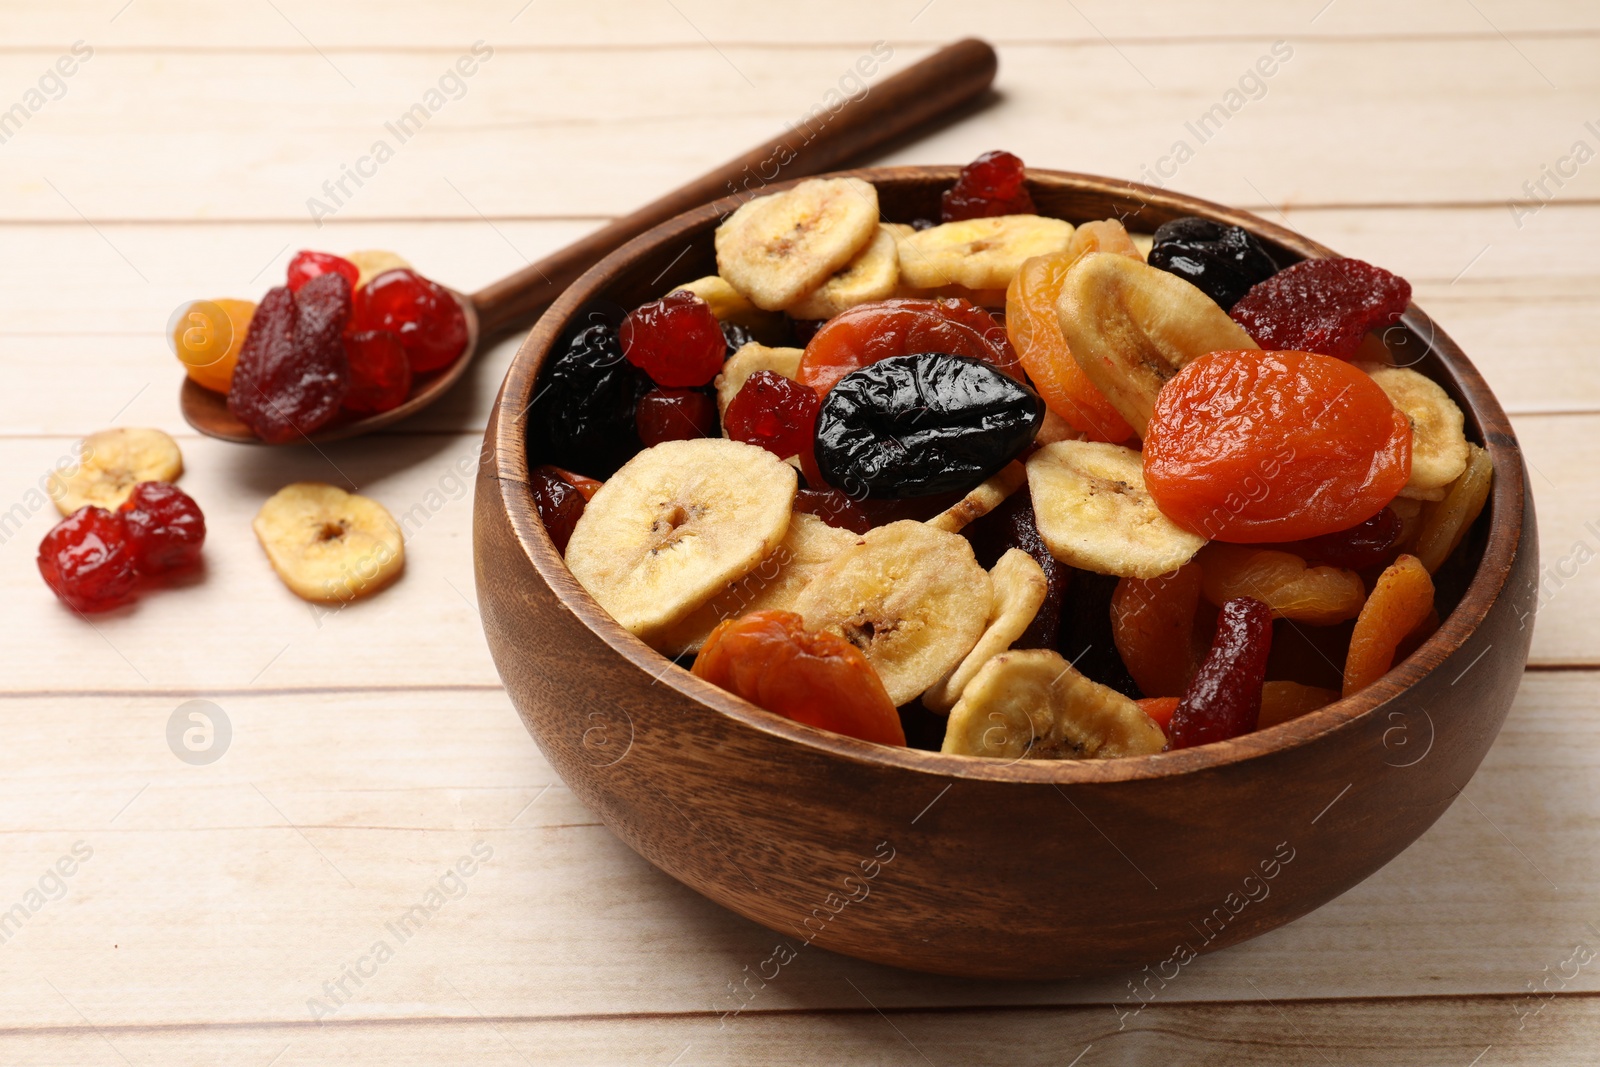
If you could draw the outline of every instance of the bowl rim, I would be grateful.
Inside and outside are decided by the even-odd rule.
[[[572,314],[597,297],[622,266],[656,246],[676,241],[736,209],[744,200],[733,195],[685,212],[625,243],[578,278],[543,314],[515,353],[492,411],[489,466],[499,487],[499,501],[524,555],[563,605],[598,637],[641,672],[742,727],[846,761],[951,779],[1057,786],[1133,782],[1208,771],[1294,749],[1369,717],[1440,667],[1473,636],[1504,589],[1521,544],[1525,516],[1525,476],[1519,448],[1507,416],[1484,379],[1460,348],[1413,303],[1400,320],[1437,356],[1479,426],[1495,472],[1488,504],[1491,522],[1483,555],[1458,604],[1429,638],[1401,663],[1365,689],[1305,715],[1229,740],[1181,750],[1104,760],[1001,760],[874,744],[800,723],[758,707],[688,672],[618,624],[572,576],[539,519],[529,487],[529,467],[522,418],[530,407],[538,371]],[[1338,256],[1331,249],[1252,213],[1151,186],[1101,176],[1028,167],[1029,185],[1073,189],[1233,223],[1309,258]],[[819,177],[858,177],[873,183],[955,181],[959,166],[900,166],[840,170]],[[761,195],[792,187],[800,178],[761,186]]]

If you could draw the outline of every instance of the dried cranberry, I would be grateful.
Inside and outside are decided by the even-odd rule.
[[[628,361],[645,371],[657,385],[672,388],[688,388],[706,385],[720,372],[727,350],[727,342],[720,324],[704,300],[686,290],[676,290],[659,300],[639,306],[624,319],[620,331],[622,349]]]
[[[862,505],[841,491],[834,489],[808,489],[797,490],[793,505],[794,511],[812,514],[823,520],[828,525],[858,533],[866,533],[873,525],[872,519]]]
[[[255,311],[237,362],[228,397],[229,410],[267,443],[285,443],[311,433],[336,416],[349,385],[349,369],[341,336],[351,310],[349,282],[339,273],[325,273],[309,280],[297,295],[284,286],[270,290]]]
[[[636,410],[636,423],[639,437],[644,446],[649,447],[666,441],[695,439],[715,435],[718,427],[716,403],[710,396],[698,390],[657,388],[639,398]]]
[[[1034,214],[1037,210],[1025,184],[1024,164],[1019,157],[1007,151],[991,151],[983,154],[963,168],[954,186],[941,195],[941,221],[948,222],[983,217],[1017,214]]]
[[[198,505],[188,494],[170,483],[151,481],[137,484],[119,509],[138,573],[149,575],[185,568],[198,563],[206,534],[205,520]]]
[[[45,581],[63,602],[80,612],[96,612],[114,607],[132,593],[136,580],[135,559],[122,516],[96,506],[84,506],[60,522],[45,535],[39,547],[37,565]]]
[[[587,499],[579,489],[550,466],[539,466],[531,471],[530,486],[539,514],[558,552],[564,553],[572,532],[586,505]]]
[[[972,544],[979,563],[990,569],[1006,551],[1012,548],[1021,548],[1041,566],[1047,581],[1046,597],[1026,631],[1010,647],[1024,649],[1055,649],[1058,641],[1064,598],[1072,568],[1056,559],[1045,544],[1038,530],[1029,492],[1025,487],[1013,493],[995,509],[970,523],[962,532]],[[1070,654],[1075,656],[1080,649],[1075,649]]]
[[[1346,359],[1352,358],[1367,332],[1398,323],[1410,300],[1411,286],[1402,278],[1359,259],[1308,259],[1280,271],[1252,287],[1229,313],[1263,349],[1305,351]]]
[[[724,424],[731,439],[757,445],[784,459],[809,451],[820,405],[815,390],[770,370],[760,370],[750,375],[728,406],[724,418]]]
[[[287,286],[293,292],[297,292],[314,277],[327,273],[337,273],[344,276],[352,290],[357,286],[360,272],[358,267],[347,259],[328,253],[302,250],[290,261],[287,272]]]
[[[1222,605],[1212,646],[1173,714],[1168,732],[1172,749],[1188,748],[1236,737],[1255,730],[1259,719],[1262,690],[1272,638],[1272,612],[1264,602],[1248,597],[1235,597]]]
[[[526,420],[530,457],[602,479],[609,476],[641,448],[635,417],[635,404],[650,388],[649,378],[624,359],[614,328],[601,316],[552,351],[543,370]]]
[[[385,331],[359,331],[344,338],[344,345],[350,372],[350,385],[344,401],[344,408],[357,413],[375,413],[389,410],[402,404],[409,395],[412,381],[411,365],[398,335]]]
[[[1403,531],[1403,522],[1392,508],[1386,507],[1375,516],[1347,530],[1275,546],[1300,556],[1309,563],[1339,567],[1352,570],[1361,570],[1385,561],[1391,549]]]
[[[443,287],[409,269],[401,268],[380,273],[357,291],[351,325],[354,331],[386,330],[398,335],[415,375],[442,369],[452,363],[464,352],[468,338],[465,316],[456,299]]]

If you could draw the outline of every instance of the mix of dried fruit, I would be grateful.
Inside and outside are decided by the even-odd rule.
[[[269,290],[258,304],[228,299],[195,301],[180,310],[171,327],[171,342],[190,379],[207,390],[225,395],[230,412],[265,442],[292,444],[344,417],[361,417],[397,408],[410,396],[418,377],[442,371],[461,357],[468,343],[468,324],[461,306],[448,290],[418,273],[391,251],[364,251],[342,257],[318,251],[300,251],[288,264],[286,284]]]
[[[1343,661],[1342,696],[1370,685],[1419,646],[1439,623],[1432,575],[1449,561],[1485,507],[1494,471],[1446,387],[1413,369],[1392,366],[1378,333],[1398,323],[1411,294],[1406,281],[1357,259],[1291,260],[1239,227],[1204,218],[1172,218],[1142,238],[1113,218],[1074,224],[1037,214],[1021,160],[998,151],[983,155],[914,223],[882,220],[875,187],[857,178],[814,179],[743,204],[715,232],[717,274],[685,282],[619,319],[595,312],[548,359],[528,424],[533,500],[572,573],[620,625],[728,692],[795,721],[882,744],[928,743],[927,723],[943,715],[942,752],[1005,759],[1126,757],[1209,744],[1280,724],[1340,698],[1323,673],[1301,669],[1304,651]]]

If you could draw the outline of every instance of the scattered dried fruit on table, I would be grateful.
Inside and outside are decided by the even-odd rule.
[[[642,447],[637,433],[635,411],[638,399],[652,387],[648,377],[624,358],[615,330],[606,322],[593,322],[553,350],[540,378],[542,385],[526,416],[530,460],[546,462],[601,478],[608,477]]]
[[[324,252],[301,250],[291,260],[287,269],[287,288],[296,293],[313,278],[326,273],[337,273],[343,275],[352,293],[360,282],[360,268],[348,259]]]
[[[809,179],[788,190],[747,201],[716,229],[715,239],[718,273],[756,306],[769,311],[781,311],[820,286],[864,249],[878,231],[879,210],[876,188],[858,178]]]
[[[1358,618],[1351,639],[1344,674],[1342,695],[1348,696],[1375,682],[1392,667],[1397,649],[1412,631],[1426,622],[1434,608],[1434,587],[1428,571],[1417,557],[1403,554],[1381,574]]]
[[[1241,227],[1203,218],[1188,216],[1164,223],[1155,232],[1148,261],[1152,266],[1183,278],[1210,296],[1225,311],[1230,310],[1257,284],[1277,273],[1278,267],[1271,256],[1254,237]]]
[[[174,482],[183,472],[183,459],[177,443],[163,431],[147,428],[116,428],[91,434],[79,442],[75,466],[52,470],[47,481],[47,493],[63,516],[69,516],[88,504],[115,510],[125,501],[138,483],[150,481]]]
[[[657,385],[672,388],[690,388],[709,384],[723,368],[726,352],[726,341],[719,323],[704,300],[682,290],[677,290],[656,301],[641,306],[624,317],[619,333],[622,350],[629,362],[644,371]]]
[[[1022,264],[1006,292],[1006,330],[1022,365],[1047,406],[1075,430],[1089,435],[1092,440],[1120,443],[1132,436],[1133,430],[1106,397],[1093,385],[1071,352],[1061,330],[1057,306],[1067,273],[1080,254],[1071,249],[1062,253],[1031,258]],[[1099,224],[1089,224],[1078,229],[1076,236]]]
[[[897,243],[901,284],[917,289],[933,289],[956,284],[972,290],[1005,290],[1023,262],[1030,257],[1065,251],[1073,231],[1072,223],[1031,214],[1015,214],[950,222],[904,236]]]
[[[284,286],[270,290],[258,306],[236,366],[228,398],[229,410],[265,442],[275,444],[299,441],[330,421],[338,412],[349,384],[349,369],[341,335],[352,310],[349,283],[337,272],[318,275],[306,283],[297,295]]]
[[[117,511],[123,522],[136,570],[143,575],[154,575],[190,567],[198,563],[206,535],[206,524],[198,504],[182,490],[167,482],[151,481],[138,484]]]
[[[534,499],[536,508],[557,551],[564,553],[576,523],[583,513],[589,495],[585,494],[557,468],[546,465],[534,468],[530,473],[529,487]]]
[[[1081,569],[1125,577],[1152,578],[1172,572],[1192,558],[1206,540],[1178,526],[1165,516],[1146,488],[1139,452],[1121,446],[1094,442],[1063,441],[1039,449],[1026,462],[1031,497],[1041,536],[1057,558]]]
[[[182,310],[173,320],[173,346],[189,377],[199,385],[214,392],[226,394],[229,390],[238,356],[243,346],[256,305],[249,300],[225,299],[195,301]]]
[[[1358,259],[1330,258],[1301,261],[1280,271],[1256,285],[1231,309],[1231,315],[1263,348],[1312,352],[1347,359],[1353,357],[1370,330],[1381,330],[1398,322],[1410,301],[1411,287],[1403,278]]]
[[[899,263],[895,237],[892,232],[880,225],[870,241],[857,255],[814,290],[804,296],[787,310],[791,316],[801,319],[827,319],[857,305],[884,299],[893,295],[899,281]]]
[[[1305,685],[1291,681],[1268,681],[1263,684],[1260,711],[1257,729],[1263,729],[1286,722],[1332,703],[1340,698],[1340,694],[1334,690]]]
[[[834,631],[862,650],[878,672],[895,706],[910,702],[956,666],[973,648],[987,623],[992,597],[992,582],[965,539],[908,519],[872,529],[836,555],[805,587],[794,606],[810,628]]]
[[[955,668],[922,694],[923,706],[934,712],[948,713],[959,699],[966,687],[988,660],[1010,648],[1027,630],[1047,597],[1048,583],[1042,568],[1024,550],[1014,548],[1007,551],[991,570],[992,601],[985,629],[974,646]]]
[[[1358,616],[1367,594],[1360,576],[1352,570],[1328,566],[1310,566],[1306,560],[1289,552],[1212,541],[1196,557],[1203,571],[1203,591],[1208,601],[1219,606],[1236,597],[1251,597],[1266,603],[1276,617],[1292,619],[1314,625],[1331,625]]]
[[[1169,729],[1170,747],[1175,750],[1226,740],[1257,729],[1263,684],[1272,637],[1272,617],[1268,605],[1248,597],[1237,597],[1222,605],[1216,636],[1207,655],[1174,712]]]
[[[1070,352],[1089,380],[1140,437],[1146,436],[1146,426],[1162,386],[1195,358],[1220,349],[1253,349],[1256,342],[1204,293],[1179,277],[1118,254],[1092,253],[1081,257],[1067,272],[1058,302],[1059,326]]]
[[[46,534],[39,547],[36,562],[41,575],[57,597],[74,610],[87,613],[108,610],[124,602],[133,591],[137,578],[133,551],[121,516],[98,506],[84,505],[62,520]]]
[[[1400,494],[1422,499],[1439,500],[1467,467],[1468,445],[1464,432],[1464,417],[1460,409],[1438,383],[1408,368],[1359,364],[1409,419],[1412,427],[1411,475]]]
[[[810,452],[821,403],[813,389],[771,370],[757,370],[749,376],[723,413],[724,430],[731,439],[762,447],[781,459]]]
[[[447,289],[410,269],[400,268],[379,273],[355,292],[351,324],[353,331],[385,330],[398,335],[411,363],[413,374],[423,374],[449,367],[465,351],[468,340],[468,328],[463,308]]]
[[[982,361],[934,352],[880,360],[842,378],[826,395],[816,421],[815,458],[822,477],[832,486],[877,497],[909,497],[967,491],[1001,468],[1029,444],[1043,419],[1043,404],[1032,390]]]
[[[807,630],[800,616],[784,611],[761,611],[723,622],[713,631],[694,662],[692,673],[769,711],[799,722],[870,742],[902,746],[906,742],[896,709],[869,662],[856,648],[835,634]]]
[[[941,222],[949,222],[984,217],[1008,215],[1030,215],[1035,213],[1034,202],[1026,186],[1024,164],[1014,153],[997,150],[984,153],[962,168],[955,184],[941,194]]]
[[[699,390],[656,388],[641,397],[636,405],[636,424],[640,440],[646,448],[670,440],[688,440],[715,435],[718,431],[718,417],[715,399],[707,393]]]
[[[1411,431],[1408,421],[1370,377],[1344,361],[1304,352],[1216,351],[1190,362],[1160,393],[1144,441],[1144,478],[1162,512],[1182,527],[1213,539],[1251,543],[1298,540],[1343,530],[1373,516],[1394,498],[1410,476]]]
[[[405,556],[402,530],[385,508],[375,501],[323,483],[303,482],[288,485],[264,502],[251,525],[275,572],[292,593],[307,600],[324,603],[350,602],[376,593],[397,579],[404,567]]]
[[[349,369],[349,386],[342,403],[345,409],[362,414],[377,413],[390,410],[405,402],[410,393],[413,377],[410,362],[397,334],[387,331],[362,331],[347,335],[343,341]]]
[[[951,713],[941,752],[1006,759],[1054,759],[1111,758],[1160,753],[1167,742],[1162,730],[1134,701],[1085,677],[1056,652],[1044,650],[1010,651],[990,658],[968,685]]]
[[[1154,697],[1175,696],[1186,691],[1199,667],[1203,651],[1195,640],[1195,619],[1201,593],[1202,572],[1199,564],[1190,562],[1172,572],[1148,579],[1120,578],[1112,597],[1110,614],[1113,638],[1121,659],[1141,691]]]
[[[1493,479],[1493,466],[1488,451],[1473,443],[1469,448],[1468,467],[1449,489],[1443,500],[1426,506],[1414,542],[1414,551],[1430,574],[1436,572],[1455,551],[1487,502]]]
[[[576,578],[623,627],[646,638],[678,621],[757,566],[781,542],[788,527],[798,477],[792,468],[763,449],[719,437],[669,442],[642,451],[607,480],[590,501],[574,529],[566,550],[566,563]]]
[[[824,395],[847,374],[887,358],[925,353],[942,353],[985,360],[1013,378],[1022,378],[1022,370],[1004,329],[989,313],[962,300],[899,298],[858,306],[831,319],[808,341],[795,377]]]

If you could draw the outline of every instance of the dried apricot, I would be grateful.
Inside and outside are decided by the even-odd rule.
[[[1056,306],[1067,272],[1082,252],[1070,250],[1025,260],[1006,292],[1006,331],[1028,376],[1051,411],[1061,416],[1071,427],[1097,441],[1120,443],[1133,435],[1133,429],[1088,378],[1072,354],[1062,333]],[[1087,230],[1081,226],[1073,238]]]
[[[1416,554],[1430,573],[1436,572],[1453,553],[1486,504],[1493,479],[1492,461],[1486,449],[1470,443],[1467,469],[1450,487],[1444,499],[1426,507],[1416,538]]]
[[[256,305],[251,300],[219,299],[214,301],[196,301],[187,306],[174,320],[172,340],[176,354],[184,364],[187,375],[202,387],[225,395],[229,390],[238,356],[243,346]]]
[[[1006,374],[1020,380],[1023,374],[1006,332],[989,313],[963,300],[950,298],[921,299],[899,298],[858,305],[828,320],[807,343],[796,377],[823,396],[844,376],[867,365],[895,356],[932,352],[971,357],[991,363]]]
[[[1434,587],[1428,571],[1417,557],[1408,554],[1401,556],[1380,575],[1356,622],[1351,638],[1343,679],[1343,696],[1349,696],[1377,680],[1391,668],[1398,648],[1417,627],[1425,623],[1434,609]]]
[[[1330,689],[1306,685],[1291,681],[1266,681],[1262,688],[1261,708],[1257,728],[1262,729],[1293,719],[1325,706],[1339,699],[1339,693]]]
[[[1167,575],[1151,579],[1121,578],[1111,598],[1111,623],[1113,640],[1125,666],[1142,692],[1154,696],[1173,696],[1185,692],[1201,661],[1201,650],[1195,647],[1193,636],[1195,618],[1202,587],[1202,570],[1198,564],[1188,563]]]
[[[806,630],[802,616],[786,611],[758,611],[719,623],[706,640],[693,664],[692,673],[763,708],[796,721],[867,741],[904,746],[905,739],[899,716],[879,677],[860,649],[832,632]]]
[[[1180,697],[1149,697],[1140,699],[1136,701],[1142,711],[1165,732],[1169,729],[1172,717],[1180,701]]]
[[[1377,514],[1405,485],[1410,473],[1411,428],[1406,417],[1364,372],[1340,360],[1303,351],[1215,351],[1191,361],[1160,390],[1147,431],[1143,451],[1146,486],[1163,513],[1180,526],[1211,539],[1250,543],[1299,540],[1344,530]]]
[[[1367,596],[1360,576],[1352,570],[1326,566],[1309,566],[1305,559],[1286,551],[1215,542],[1203,548],[1197,559],[1204,573],[1202,588],[1207,599],[1218,606],[1237,596],[1251,596],[1268,604],[1275,617],[1292,619],[1316,625],[1331,625],[1357,616]]]

